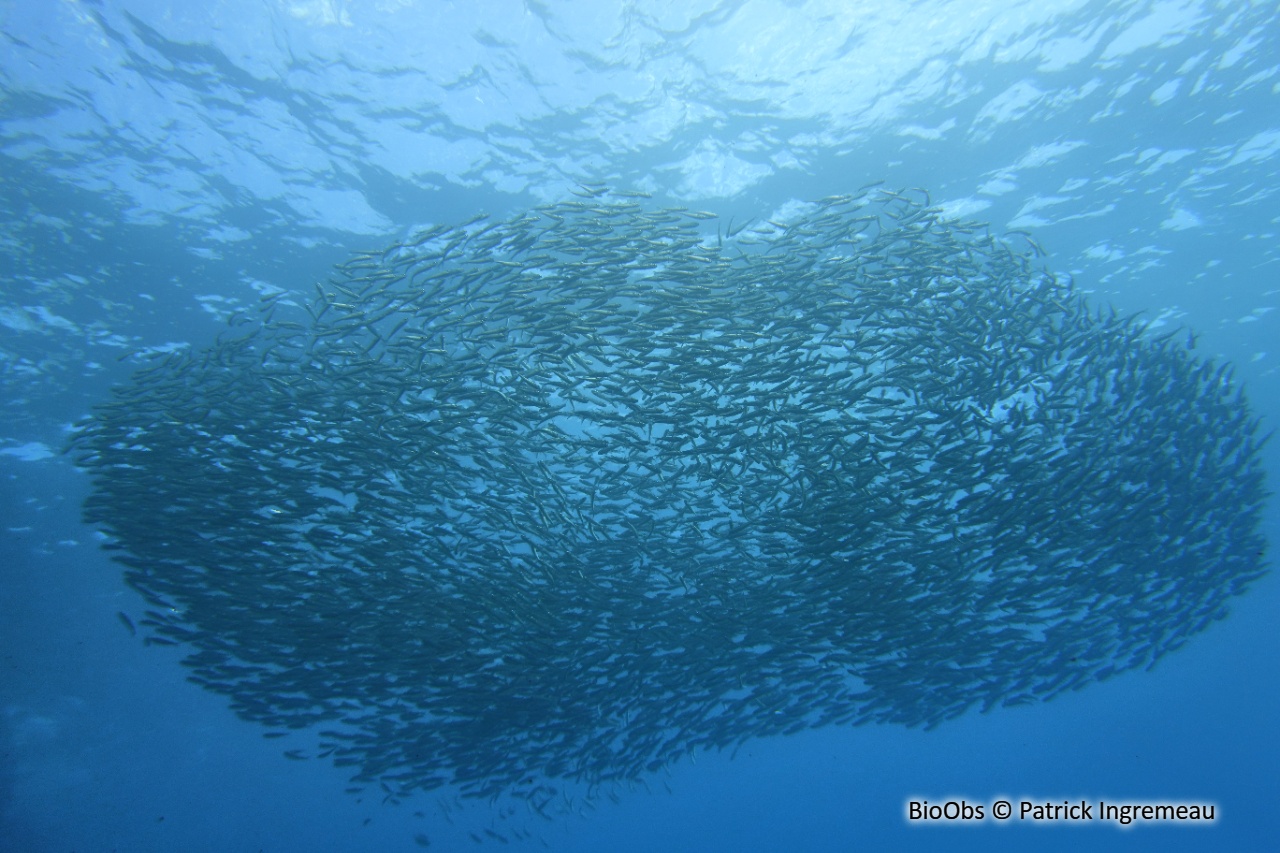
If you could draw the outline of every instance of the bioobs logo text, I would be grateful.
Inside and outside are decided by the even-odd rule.
[[[934,821],[983,821],[986,816],[984,805],[971,803],[962,799],[960,800],[948,800],[942,803],[932,803],[927,800],[908,800],[905,805],[906,819],[911,823]]]

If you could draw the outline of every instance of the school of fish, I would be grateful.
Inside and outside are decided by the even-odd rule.
[[[788,208],[780,220],[735,226],[698,211],[655,207],[640,194],[584,186],[571,198],[504,221],[432,227],[406,242],[350,259],[313,294],[272,296],[207,349],[158,355],[83,424],[71,447],[95,484],[84,510],[153,609],[139,620],[150,642],[187,645],[190,680],[228,697],[237,714],[282,733],[314,731],[320,747],[285,754],[326,757],[397,799],[449,783],[468,796],[516,795],[542,813],[556,798],[556,779],[593,785],[638,779],[687,754],[822,725],[885,722],[931,726],[969,711],[1039,701],[1156,660],[1227,613],[1228,602],[1265,571],[1259,426],[1228,366],[1197,357],[1184,330],[1158,337],[1136,320],[1089,307],[1070,282],[1039,267],[1033,239],[945,218],[923,192],[869,189]]]

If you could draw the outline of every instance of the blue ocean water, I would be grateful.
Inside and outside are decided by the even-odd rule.
[[[179,649],[142,646],[116,616],[145,608],[79,515],[89,482],[61,453],[74,423],[134,371],[136,354],[209,345],[235,311],[281,290],[305,293],[353,251],[382,247],[424,225],[514,214],[597,181],[742,220],[765,218],[791,201],[847,192],[873,181],[926,189],[946,212],[1033,234],[1053,271],[1069,273],[1094,302],[1145,315],[1157,330],[1192,329],[1200,355],[1232,362],[1267,430],[1280,416],[1277,258],[1280,68],[1273,4],[1226,2],[785,2],[629,3],[256,0],[199,4],[65,1],[0,4],[0,384],[0,653],[0,847],[19,851],[378,850],[446,849],[658,850],[1063,849],[1264,850],[1280,839],[1280,686],[1275,623],[1280,591],[1270,576],[1233,602],[1231,615],[1147,672],[1130,672],[1045,703],[967,715],[930,731],[883,726],[820,730],[750,742],[735,754],[708,752],[550,822],[437,793],[396,805],[343,794],[348,774],[321,761],[292,762],[218,697],[186,682]],[[1211,826],[907,822],[907,800],[1046,801],[1214,802],[1218,817]],[[1268,506],[1263,533],[1275,540],[1278,514]],[[1277,445],[1264,458],[1275,483]]]

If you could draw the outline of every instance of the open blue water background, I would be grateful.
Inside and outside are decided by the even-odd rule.
[[[380,247],[422,225],[511,213],[566,196],[576,182],[601,182],[741,219],[765,217],[788,201],[847,192],[872,181],[927,189],[948,212],[1034,233],[1054,271],[1069,272],[1092,299],[1165,326],[1195,329],[1202,355],[1231,360],[1267,430],[1280,423],[1280,29],[1274,2],[1015,0],[448,2],[402,0],[0,1],[0,851],[289,851],[414,850],[420,833],[438,850],[479,849],[467,834],[485,827],[512,834],[482,803],[458,807],[445,792],[393,806],[343,795],[346,774],[320,761],[292,762],[216,697],[186,682],[178,649],[144,648],[115,616],[143,607],[78,516],[88,481],[60,454],[71,424],[131,374],[125,351],[206,345],[234,311],[279,288],[303,291],[354,250]],[[1132,672],[1044,704],[969,715],[928,732],[884,726],[811,731],[681,763],[621,796],[557,821],[524,820],[531,837],[483,848],[574,851],[1023,849],[1280,850],[1280,585],[1270,576],[1233,604],[1233,614],[1147,672]],[[1211,826],[908,826],[902,808],[909,797],[989,803],[997,799],[1190,800],[1217,803],[1219,819]],[[1280,535],[1274,503],[1264,516],[1268,538]],[[1280,460],[1273,442],[1265,458],[1274,485]]]

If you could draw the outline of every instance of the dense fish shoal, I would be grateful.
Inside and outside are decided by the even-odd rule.
[[[554,800],[556,779],[594,784],[637,779],[690,752],[823,725],[883,722],[931,726],[966,712],[1042,700],[1158,659],[1227,613],[1228,602],[1264,572],[1259,425],[1227,366],[1196,358],[1179,334],[1156,338],[1137,321],[1090,307],[1068,281],[1040,267],[1032,240],[945,218],[920,191],[865,190],[788,208],[783,220],[743,225],[589,186],[575,198],[496,223],[482,217],[351,259],[306,297],[285,293],[203,351],[168,354],[145,367],[86,423],[73,448],[95,483],[84,514],[108,533],[129,580],[155,607],[137,622],[153,641],[186,644],[191,680],[227,696],[238,714],[276,730],[317,729],[321,754],[398,797],[451,782],[468,795],[520,795],[538,812]]]

